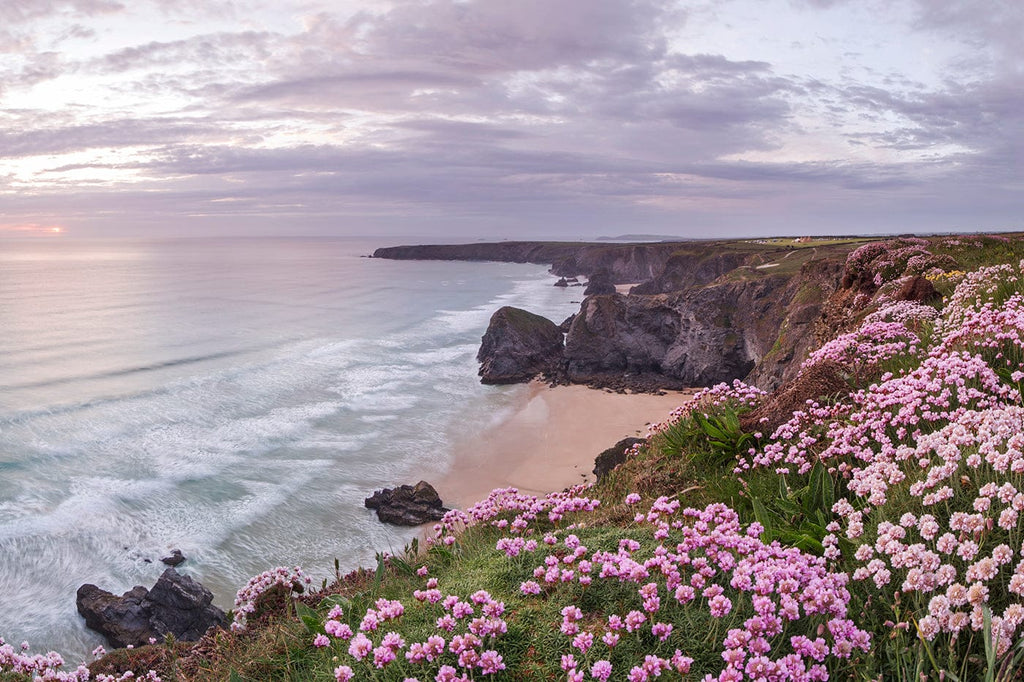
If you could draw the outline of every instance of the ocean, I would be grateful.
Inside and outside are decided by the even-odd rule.
[[[376,551],[400,551],[419,531],[382,525],[362,501],[377,488],[439,478],[451,467],[453,444],[506,417],[525,387],[485,387],[478,382],[475,354],[491,313],[503,304],[524,307],[558,322],[577,310],[581,290],[555,288],[545,266],[496,263],[391,261],[364,257],[386,241],[347,239],[282,239],[74,240],[54,238],[0,241],[0,635],[14,643],[28,640],[35,652],[55,649],[77,664],[103,639],[86,629],[75,608],[76,588],[87,582],[119,594],[135,585],[151,586],[165,567],[159,560],[177,547],[189,558],[179,569],[206,585],[226,611],[248,577],[278,565],[301,565],[317,582],[333,574],[336,557],[344,570],[373,565]]]

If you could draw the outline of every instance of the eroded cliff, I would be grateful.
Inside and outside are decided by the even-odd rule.
[[[522,242],[380,249],[376,257],[466,259],[550,263],[552,274],[598,276],[618,283],[639,282],[628,294],[608,293],[587,296],[567,327],[559,370],[548,375],[567,382],[637,390],[699,386],[740,379],[771,390],[794,378],[810,350],[857,318],[858,293],[904,275],[912,263],[949,266],[949,257],[930,254],[927,240],[891,240],[881,247],[864,239],[827,240],[774,239],[643,244],[587,244]],[[891,297],[903,296],[897,287]]]

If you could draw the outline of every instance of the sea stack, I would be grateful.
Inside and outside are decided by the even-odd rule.
[[[492,316],[483,338],[477,358],[481,365],[479,373],[483,384],[505,384],[526,382],[539,375],[555,373],[561,367],[563,352],[563,335],[557,324],[544,317],[516,308],[507,306],[499,309]]]

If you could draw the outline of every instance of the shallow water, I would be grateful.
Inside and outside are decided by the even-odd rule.
[[[450,467],[452,443],[502,417],[522,388],[480,386],[475,355],[490,314],[502,304],[522,306],[559,321],[578,309],[579,289],[557,289],[543,266],[489,263],[401,262],[361,258],[382,243],[339,239],[268,239],[74,242],[56,239],[0,242],[0,633],[9,641],[29,640],[35,651],[53,647],[77,662],[101,640],[84,627],[73,606],[76,587],[88,581],[115,592],[153,583],[163,568],[158,559],[176,546],[190,559],[180,568],[208,586],[224,609],[248,577],[273,566],[299,564],[319,579],[332,573],[335,556],[344,570],[372,563],[375,550],[400,550],[417,531],[381,526],[361,502],[373,489],[442,475]]]

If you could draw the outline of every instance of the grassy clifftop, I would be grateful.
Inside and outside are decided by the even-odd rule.
[[[711,679],[1012,680],[1022,675],[1024,608],[1024,275],[1018,240],[963,238],[868,243],[851,252],[830,318],[834,330],[793,379],[771,395],[739,382],[711,388],[659,425],[627,461],[597,485],[536,498],[501,489],[465,512],[451,512],[427,542],[315,590],[296,593],[302,577],[288,568],[261,576],[240,594],[236,631],[213,633],[191,651],[167,643],[114,654],[94,665],[94,672],[134,669],[167,680],[406,680],[515,679],[592,680]],[[922,301],[898,299],[908,284],[924,280],[939,293]]]

